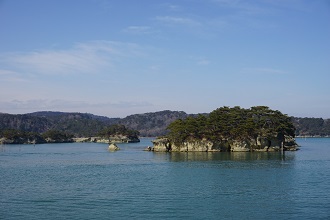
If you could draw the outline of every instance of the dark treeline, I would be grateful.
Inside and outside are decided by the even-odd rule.
[[[10,144],[28,144],[39,143],[37,144],[44,143],[60,143],[73,142],[74,135],[71,134],[65,131],[54,130],[50,129],[42,133],[11,129],[0,129],[0,133],[1,143]],[[122,135],[126,136],[130,139],[138,139],[139,132],[134,130],[127,129],[124,125],[118,125],[114,124],[116,125],[111,125],[98,132],[97,135],[99,137],[108,139],[109,137],[118,135]]]
[[[35,112],[37,113],[12,115],[13,114],[0,114],[0,130],[11,129],[28,132],[44,133],[50,130],[61,131],[74,136],[75,137],[85,137],[96,136],[101,130],[106,128],[111,125],[115,124],[119,119],[117,118],[110,118],[92,115],[93,114],[77,113],[49,112]]]
[[[72,137],[73,139],[73,135],[68,134],[65,132],[53,130],[49,130],[43,133],[31,132],[19,130],[11,129],[3,129],[1,130],[0,131],[1,143],[10,144],[30,144],[51,143],[58,143],[73,142]]]

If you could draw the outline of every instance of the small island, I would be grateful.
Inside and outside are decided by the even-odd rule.
[[[246,109],[239,107],[222,107],[217,109],[206,115],[201,114],[195,117],[188,117],[185,119],[180,119],[175,121],[168,126],[168,134],[158,138],[153,141],[152,151],[159,152],[217,152],[221,151],[228,152],[236,152],[271,151],[293,151],[298,150],[298,146],[295,141],[295,128],[290,117],[276,110],[272,110],[265,106],[257,106]]]
[[[92,142],[97,143],[131,143],[140,142],[139,137],[138,139],[139,132],[135,130],[128,129],[123,125],[114,124],[105,128],[100,131],[93,137],[76,137],[73,135],[66,132],[50,129],[43,133],[29,132],[22,130],[9,129],[5,130],[0,130],[0,144],[32,144],[55,143]]]

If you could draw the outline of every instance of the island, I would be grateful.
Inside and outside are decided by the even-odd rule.
[[[219,108],[206,115],[201,114],[197,116],[184,119],[180,119],[173,122],[168,126],[168,134],[157,138],[153,142],[153,146],[149,151],[162,152],[217,152],[221,151],[228,152],[236,152],[271,151],[294,151],[299,149],[297,144],[294,139],[295,135],[295,128],[290,117],[277,110],[272,110],[266,106],[257,106],[246,109],[237,106],[232,108],[226,107]]]
[[[135,130],[128,129],[123,125],[116,124],[106,127],[98,132],[96,136],[90,137],[76,137],[73,135],[66,132],[52,129],[46,131],[42,133],[30,132],[22,130],[9,129],[0,131],[0,144],[32,144],[55,143],[92,142],[97,143],[133,143],[140,142],[140,139],[138,138],[139,132]]]

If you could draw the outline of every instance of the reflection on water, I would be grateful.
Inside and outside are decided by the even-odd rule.
[[[5,152],[5,145],[1,144],[0,145],[0,152]]]
[[[295,154],[291,152],[282,154],[279,152],[170,152],[172,153],[167,153],[170,161],[174,162],[195,161],[245,161],[266,160],[294,160]]]

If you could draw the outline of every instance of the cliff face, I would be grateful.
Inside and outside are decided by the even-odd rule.
[[[281,151],[282,142],[279,138],[275,137],[270,138],[262,137],[257,137],[257,139],[241,140],[224,140],[219,142],[215,142],[209,141],[205,139],[200,140],[194,139],[181,143],[180,144],[171,142],[168,138],[160,138],[153,141],[154,146],[151,150],[158,152],[221,152],[219,151],[228,152],[237,152],[268,151]],[[298,150],[298,146],[296,143],[294,138],[290,136],[285,136],[285,138],[283,150],[288,151],[293,151]]]

